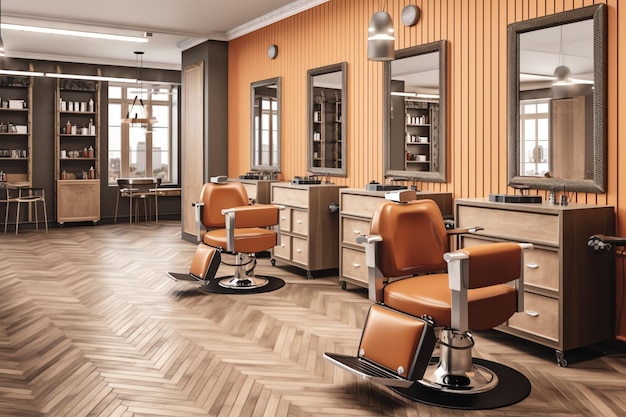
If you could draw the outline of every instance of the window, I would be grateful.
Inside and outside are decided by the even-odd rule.
[[[520,135],[522,142],[520,164],[520,174],[526,176],[540,176],[544,175],[550,171],[549,165],[550,157],[550,125],[549,121],[550,107],[550,99],[540,99],[538,100],[525,100],[521,102],[520,113]]]
[[[109,108],[108,133],[108,181],[110,185],[116,185],[119,178],[155,177],[161,178],[161,184],[174,184],[178,182],[176,165],[177,145],[177,120],[178,90],[177,86],[157,87],[144,87],[142,92],[136,85],[120,85],[110,84],[108,104]],[[148,125],[131,125],[120,121],[129,113],[139,113],[139,117],[155,117],[158,122]],[[133,104],[135,97],[143,97],[143,102],[146,114],[145,115],[138,100]]]
[[[257,96],[255,106],[254,130],[255,134],[255,147],[258,151],[254,156],[255,160],[253,165],[268,166],[274,166],[279,161],[278,148],[278,102],[275,96]]]

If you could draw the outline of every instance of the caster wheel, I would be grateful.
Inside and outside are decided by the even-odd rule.
[[[346,290],[347,288],[347,283],[345,281],[341,281],[340,283],[341,287],[342,290]]]
[[[276,260],[275,259],[271,259],[271,265],[274,266],[276,265]]]

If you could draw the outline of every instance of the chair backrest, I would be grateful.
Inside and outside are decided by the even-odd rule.
[[[381,205],[374,211],[369,233],[382,236],[382,240],[379,244],[379,257],[378,262],[382,273],[387,277],[398,277],[423,273],[446,271],[446,265],[443,256],[449,249],[449,240],[440,209],[434,201],[426,199],[401,204],[393,202],[388,202]]]
[[[250,205],[245,187],[241,182],[226,182],[224,183],[205,183],[201,192],[200,199],[204,204],[201,221],[204,227],[208,229],[225,228],[225,217],[222,213],[222,209],[244,206]]]

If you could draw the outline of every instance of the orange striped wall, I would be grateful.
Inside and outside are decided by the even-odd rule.
[[[618,235],[626,235],[626,201],[626,171],[617,164],[626,157],[626,146],[620,146],[621,130],[626,130],[626,81],[620,82],[618,74],[626,71],[626,48],[618,46],[626,44],[626,24],[626,2],[620,14],[617,0],[332,0],[319,6],[232,41],[229,46],[229,176],[236,176],[250,168],[250,83],[277,76],[282,77],[282,155],[283,179],[306,174],[307,70],[344,61],[348,64],[347,85],[348,177],[334,179],[337,183],[359,188],[371,180],[383,181],[383,99],[383,64],[367,61],[367,28],[371,15],[382,8],[390,13],[395,23],[397,49],[444,39],[448,40],[449,83],[448,112],[448,183],[418,183],[420,189],[452,192],[454,197],[481,197],[493,193],[512,192],[507,188],[506,67],[506,30],[510,23],[604,2],[609,6],[608,139],[608,192],[604,194],[576,194],[575,200],[586,203],[615,205],[617,214]],[[406,4],[416,4],[422,11],[420,23],[407,29],[400,22],[400,12]],[[267,46],[277,44],[280,52],[274,61],[266,57]],[[626,316],[622,321],[620,334],[626,335]],[[618,283],[618,293],[624,293],[623,284]]]

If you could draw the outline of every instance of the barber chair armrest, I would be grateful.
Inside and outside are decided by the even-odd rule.
[[[452,314],[451,321],[452,327],[460,331],[468,331],[468,292],[470,273],[470,257],[475,256],[485,258],[479,265],[485,266],[485,260],[494,259],[494,263],[502,258],[503,250],[498,251],[500,245],[506,245],[503,243],[492,243],[490,253],[485,253],[484,249],[486,245],[481,245],[465,248],[461,250],[444,254],[444,259],[448,264],[448,271],[449,285],[451,292],[451,310]],[[518,243],[521,249],[519,271],[516,279],[511,280],[516,289],[517,295],[517,312],[524,311],[524,301],[523,297],[524,287],[524,251],[534,248],[531,243]]]
[[[383,302],[383,288],[386,280],[376,263],[378,246],[379,242],[382,242],[382,236],[378,235],[363,235],[356,238],[357,244],[362,244],[365,248],[366,262],[368,273],[368,296],[371,301],[376,302]]]
[[[464,228],[460,228],[448,229],[447,231],[448,235],[457,235],[469,233],[474,233],[481,230],[484,230],[484,228],[480,226],[474,226],[476,227]]]
[[[197,239],[197,243],[202,241],[202,231],[203,227],[201,219],[202,219],[202,212],[204,205],[203,201],[199,201],[192,203],[193,208],[194,206],[196,224],[197,226],[197,231],[196,235]]]
[[[227,246],[226,250],[230,252],[234,251],[234,229],[239,228],[268,227],[273,227],[277,234],[277,243],[280,243],[279,218],[279,211],[284,207],[272,204],[259,204],[253,205],[235,207],[222,210],[222,214],[225,215],[225,223],[227,234]]]

